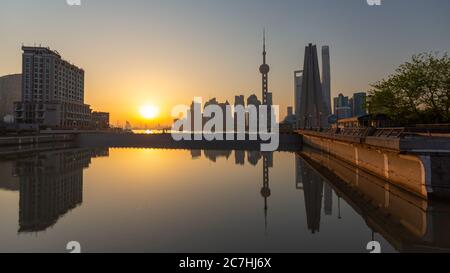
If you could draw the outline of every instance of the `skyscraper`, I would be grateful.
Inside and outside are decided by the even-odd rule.
[[[84,104],[84,71],[76,66],[62,59],[58,52],[42,47],[22,47],[23,52],[22,75],[22,97],[21,102],[15,102],[15,114],[17,122],[22,123],[32,123],[50,127],[59,127],[76,128],[89,127],[91,120],[91,110],[89,105]]]
[[[301,98],[302,85],[303,77],[303,71],[301,70],[299,70],[294,72],[294,84],[295,82],[294,90],[294,94],[295,102],[294,107],[295,115],[298,121],[300,120],[300,116],[301,110],[300,112]]]
[[[364,92],[358,92],[360,93],[355,93],[353,96],[353,108],[353,115],[357,117],[363,116],[367,114],[366,105],[366,93]]]
[[[239,120],[238,114],[236,111],[234,114],[234,132],[240,132],[238,133],[245,132],[245,116],[244,119],[244,128],[239,128],[238,124]],[[240,96],[235,96],[235,104],[234,102],[235,107],[238,106],[246,107],[245,106],[245,97],[242,95],[238,95]]]
[[[4,122],[4,118],[9,119],[13,119],[14,115],[14,102],[18,101],[21,97],[22,81],[22,74],[15,74],[13,75],[9,75],[0,77],[0,122]]]
[[[255,93],[247,98],[247,107],[252,106],[256,107],[256,116],[252,116],[248,111],[246,114],[246,130],[252,132],[250,133],[254,133],[258,131],[259,125],[258,116],[259,118],[258,112],[259,114],[259,108],[261,105],[261,103]],[[253,124],[254,128],[252,128],[251,124]]]
[[[292,116],[293,114],[293,109],[290,105],[287,109],[287,116]]]
[[[341,92],[338,96],[339,97],[334,98],[334,114],[338,117],[336,118],[341,119],[350,118],[352,115],[352,109],[350,106],[350,101],[348,97],[343,95]]]
[[[331,114],[331,90],[330,59],[330,50],[329,46],[323,46],[322,49],[322,89],[325,106],[329,114],[330,112]]]
[[[319,128],[328,127],[328,117],[330,114],[328,110],[325,106],[320,78],[317,50],[316,45],[309,44],[305,49],[304,67],[300,105],[300,128]]]

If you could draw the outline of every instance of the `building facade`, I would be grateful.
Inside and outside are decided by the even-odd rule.
[[[342,94],[339,94],[338,97],[334,98],[334,113],[338,119],[345,119],[353,117],[359,117],[363,116],[367,114],[366,105],[366,93],[362,92],[354,94],[352,98],[347,97]]]
[[[301,97],[302,87],[303,75],[303,71],[301,70],[299,70],[294,72],[294,82],[295,86],[294,93],[295,100],[294,111],[298,121],[299,119],[300,121],[300,113]]]
[[[366,100],[366,96],[367,96],[365,92],[358,92],[360,93],[356,93],[353,95],[353,99],[352,101],[353,105],[352,110],[353,108],[353,116],[359,117],[363,116],[367,114]]]
[[[341,92],[338,96],[339,97],[334,98],[334,113],[338,119],[344,119],[352,117],[352,109],[350,105],[350,101],[348,96],[344,96]]]
[[[91,111],[90,106],[84,103],[84,70],[62,59],[59,53],[43,47],[22,47],[23,52],[22,75],[22,92],[21,101],[15,103],[15,118],[18,123],[24,123],[37,124],[44,127],[57,128],[88,128],[91,124]]]
[[[331,77],[330,56],[330,47],[328,46],[323,46],[322,49],[322,88],[324,103],[328,113],[331,113]]]
[[[92,126],[93,128],[102,130],[111,128],[110,127],[110,113],[106,112],[92,112],[91,119],[92,117]]]
[[[9,75],[0,77],[0,122],[6,121],[7,122],[13,122],[14,112],[14,102],[21,100],[22,84],[22,74],[15,74],[13,75]]]

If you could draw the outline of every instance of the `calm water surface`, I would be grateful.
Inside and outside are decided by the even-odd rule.
[[[365,245],[374,239],[381,242],[383,252],[433,250],[450,250],[449,215],[446,206],[440,207],[392,189],[388,190],[384,182],[320,154],[306,151],[298,154],[285,152],[262,154],[258,152],[136,149],[69,149],[22,156],[12,156],[0,159],[0,252],[66,252],[65,247],[68,241],[79,241],[83,252],[368,252]],[[268,174],[264,180],[264,169]]]

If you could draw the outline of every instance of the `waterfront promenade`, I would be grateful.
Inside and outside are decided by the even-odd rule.
[[[440,137],[431,137],[413,133],[400,129],[384,129],[368,133],[367,129],[356,129],[337,133],[331,130],[325,131],[303,130],[296,131],[302,136],[303,144],[321,151],[371,173],[423,198],[439,197],[450,198],[450,173],[447,167],[450,163],[450,138]]]

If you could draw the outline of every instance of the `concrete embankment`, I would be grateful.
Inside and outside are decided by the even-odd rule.
[[[434,200],[428,201],[394,186],[386,181],[357,168],[353,165],[342,161],[331,155],[321,151],[305,147],[299,154],[301,170],[301,175],[310,180],[312,174],[318,174],[331,185],[335,192],[349,204],[366,222],[371,229],[385,238],[398,250],[402,252],[448,252],[450,248],[450,237],[444,227],[450,225],[450,211],[447,203]],[[313,168],[314,172],[308,171]]]
[[[71,141],[75,140],[75,135],[73,134],[56,134],[54,135],[36,135],[22,136],[18,136],[0,137],[0,146],[17,146],[31,144],[47,143],[56,142],[60,142]]]
[[[24,136],[20,136],[0,137],[0,156],[7,156],[16,154],[20,154],[36,152],[48,150],[62,149],[75,146],[74,140],[76,139],[76,136],[72,134],[61,134],[59,135],[42,135]]]
[[[79,134],[77,137],[77,144],[81,147],[100,147],[133,148],[154,148],[177,149],[201,149],[222,150],[226,149],[241,150],[261,150],[261,141],[255,141],[249,140],[241,141],[237,140],[231,141],[209,141],[204,139],[199,141],[191,140],[176,141],[173,139],[171,134],[151,134],[147,135],[141,134],[124,134],[102,133],[89,133],[85,134]],[[279,151],[297,151],[301,149],[301,138],[299,135],[291,134],[281,134],[279,138]],[[248,139],[248,134],[245,138]]]
[[[330,154],[344,161],[356,166],[424,198],[435,197],[433,196],[448,198],[450,197],[450,171],[446,165],[450,167],[450,139],[446,138],[436,138],[418,137],[402,138],[368,137],[334,135],[329,133],[324,133],[312,131],[298,131],[302,136],[304,144]]]

